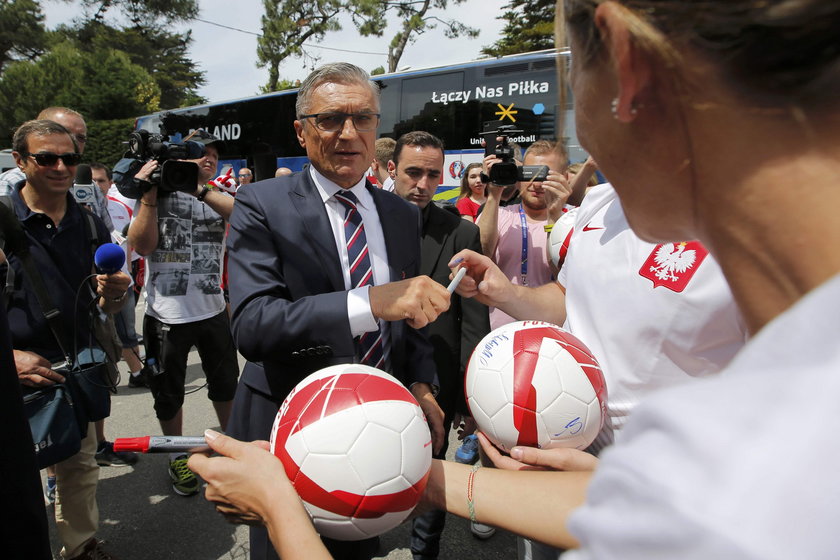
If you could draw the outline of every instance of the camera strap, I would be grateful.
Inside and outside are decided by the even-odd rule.
[[[521,266],[521,285],[526,286],[528,285],[527,281],[528,259],[528,228],[526,216],[522,203],[519,204],[519,213],[521,221],[522,239]]]

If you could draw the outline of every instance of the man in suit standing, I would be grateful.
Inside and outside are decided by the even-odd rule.
[[[454,255],[463,249],[471,249],[480,253],[480,238],[477,226],[435,205],[432,200],[441,179],[444,162],[444,147],[442,141],[428,132],[416,131],[402,135],[397,141],[392,160],[388,165],[388,172],[395,176],[395,193],[420,208],[422,217],[421,272],[438,282],[447,283],[451,271],[448,265]],[[475,425],[467,410],[463,389],[464,372],[471,353],[490,329],[488,308],[473,299],[452,295],[448,312],[443,313],[429,327],[429,337],[434,348],[434,358],[440,382],[438,401],[445,412],[444,429],[447,434],[453,423],[458,427],[461,439],[475,430]],[[413,519],[411,551],[415,560],[430,560],[438,557],[440,539],[444,527],[446,511],[433,510]],[[445,458],[446,448],[445,444],[434,458]]]
[[[443,414],[434,397],[438,385],[432,348],[422,328],[449,307],[449,294],[443,286],[426,277],[420,277],[420,218],[418,210],[393,194],[372,187],[365,178],[373,153],[379,117],[379,90],[363,70],[345,62],[319,67],[303,83],[298,94],[294,127],[311,163],[300,172],[248,185],[238,191],[228,239],[233,330],[238,349],[248,359],[235,398],[229,433],[240,440],[268,439],[277,410],[289,391],[308,374],[333,364],[364,363],[390,372],[408,386],[421,406],[431,427],[434,451],[444,445]],[[378,540],[326,544],[336,558],[370,558],[377,552]],[[251,558],[276,558],[263,527],[251,531]]]

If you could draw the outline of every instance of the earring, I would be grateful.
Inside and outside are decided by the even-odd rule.
[[[619,102],[618,98],[614,98],[611,102],[611,112],[614,119],[619,120],[618,109]],[[642,107],[642,104],[637,107],[634,102],[631,106],[629,111],[630,115],[634,117],[638,115],[638,111],[638,107]]]

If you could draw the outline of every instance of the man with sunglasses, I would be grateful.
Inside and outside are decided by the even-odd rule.
[[[46,119],[59,123],[70,133],[76,144],[79,155],[83,154],[87,139],[87,127],[82,115],[75,111],[66,107],[52,106],[42,110],[36,118],[40,120]],[[114,227],[109,213],[107,201],[104,195],[96,189],[92,189],[94,200],[88,206],[103,222],[109,231],[113,231]],[[24,179],[23,173],[16,167],[0,174],[0,195],[7,195],[12,191],[15,184]]]
[[[392,373],[410,388],[430,423],[435,451],[443,444],[443,413],[432,394],[437,382],[431,344],[421,329],[449,307],[449,292],[428,277],[418,277],[420,261],[420,217],[418,209],[391,193],[374,188],[365,178],[373,155],[379,116],[379,92],[364,70],[342,62],[319,67],[304,81],[298,94],[294,129],[311,163],[300,172],[246,186],[238,191],[228,240],[234,334],[239,350],[248,360],[238,387],[228,432],[243,440],[268,439],[277,410],[290,390],[308,374],[333,364],[364,363]],[[328,545],[335,558],[371,558],[378,550],[378,539],[352,542],[329,541]],[[276,559],[263,527],[253,527],[250,558]]]
[[[15,361],[20,383],[27,387],[37,387],[64,381],[63,377],[50,364],[61,362],[76,348],[87,347],[94,338],[90,308],[96,304],[105,313],[115,313],[123,306],[131,279],[123,272],[90,276],[94,266],[87,216],[69,193],[80,158],[74,137],[63,127],[50,119],[25,122],[15,133],[13,140],[13,156],[25,179],[16,184],[10,196],[13,210],[25,233],[29,253],[59,313],[55,331],[44,315],[44,311],[20,258],[24,247],[9,252],[9,265],[14,273],[14,285],[3,294],[8,297],[8,313],[14,348]],[[56,525],[63,546],[62,557],[71,559],[110,558],[94,537],[98,527],[96,496],[99,468],[95,460],[96,438],[94,426],[90,424],[77,454],[55,465],[57,478]],[[109,239],[105,225],[94,216],[98,239]],[[0,277],[8,278],[4,267],[0,267]]]
[[[239,186],[243,186],[249,184],[253,181],[253,176],[251,171],[248,167],[243,167],[238,171],[237,177],[239,182]]]

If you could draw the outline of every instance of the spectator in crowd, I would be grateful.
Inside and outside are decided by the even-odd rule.
[[[483,166],[481,163],[471,163],[466,168],[461,179],[461,187],[456,206],[460,214],[466,219],[474,223],[477,218],[479,210],[486,201],[486,194],[487,186],[484,181]]]
[[[546,165],[550,169],[544,182],[520,182],[519,187],[521,203],[515,206],[500,206],[503,187],[490,182],[488,200],[477,222],[481,232],[482,252],[491,258],[514,284],[526,286],[540,286],[549,282],[552,276],[547,257],[545,226],[554,223],[562,214],[565,203],[571,192],[565,173],[567,164],[566,156],[556,142],[542,140],[535,143],[525,152],[524,165]],[[491,308],[490,314],[491,328],[495,329],[514,320],[498,308]],[[491,155],[484,159],[488,172],[500,159]]]
[[[638,0],[571,0],[557,3],[558,19],[569,23],[573,63],[571,83],[581,141],[614,184],[631,227],[640,238],[661,244],[699,237],[718,259],[753,338],[720,376],[661,391],[641,403],[628,422],[622,438],[594,465],[588,456],[568,450],[512,449],[512,459],[565,471],[553,473],[488,469],[476,472],[455,463],[435,462],[427,489],[428,502],[465,517],[471,516],[556,546],[580,547],[567,558],[828,558],[840,545],[834,521],[840,513],[840,484],[834,466],[840,458],[837,446],[827,445],[840,427],[835,401],[840,352],[833,333],[839,332],[840,260],[836,248],[840,226],[832,217],[839,202],[836,121],[840,111],[834,91],[840,79],[834,23],[840,13],[838,3],[740,0],[642,2]],[[197,457],[194,464],[210,481],[209,497],[266,521],[284,558],[322,558],[300,503],[277,460],[257,447],[210,433],[211,447],[233,459]],[[493,281],[479,264],[461,284],[463,293],[491,294]],[[258,471],[261,482],[271,481],[271,492],[248,492]],[[805,188],[791,188],[790,175],[804,175]],[[789,213],[792,205],[809,207],[808,213]],[[796,411],[795,423],[779,410]],[[786,215],[786,228],[777,228],[780,215]],[[757,51],[766,64],[755,64]]]
[[[290,168],[286,167],[280,167],[276,169],[275,174],[275,178],[291,175],[293,172]]]
[[[317,68],[304,82],[298,94],[294,129],[312,164],[299,173],[244,187],[238,194],[229,237],[233,331],[240,352],[248,361],[238,388],[229,432],[241,438],[267,439],[279,407],[291,389],[307,375],[331,364],[362,363],[388,371],[407,385],[423,409],[431,429],[435,452],[444,444],[443,413],[432,394],[437,382],[432,347],[421,328],[448,308],[449,294],[444,287],[425,276],[418,276],[420,263],[420,211],[395,195],[373,187],[366,179],[379,121],[379,89],[362,69],[347,63],[334,63]],[[369,558],[376,554],[379,539],[345,542],[327,540],[333,553],[342,558]],[[251,532],[251,558],[277,558],[262,527]],[[358,262],[351,273],[350,262]]]
[[[443,142],[428,132],[414,131],[403,135],[397,140],[389,169],[395,178],[395,193],[421,209],[422,220],[421,255],[420,272],[443,284],[447,284],[450,271],[448,264],[455,253],[463,249],[480,250],[479,231],[477,227],[436,206],[432,201],[443,172],[444,158]],[[450,301],[449,310],[441,314],[428,328],[428,334],[434,348],[434,358],[440,384],[437,399],[444,411],[444,432],[448,433],[453,424],[459,429],[459,440],[472,433],[476,427],[466,406],[463,389],[465,368],[473,350],[489,330],[488,307],[472,299],[463,299],[454,295]],[[412,523],[411,552],[415,558],[430,559],[437,558],[447,512],[440,510],[432,510],[415,518]],[[444,439],[444,445],[434,456],[441,459],[445,458],[448,443]]]
[[[253,181],[252,173],[250,169],[246,167],[242,167],[238,172],[237,176],[239,183],[239,187],[244,185],[249,184]]]
[[[15,284],[8,305],[16,368],[21,385],[35,387],[64,381],[64,377],[52,369],[52,364],[65,361],[71,346],[88,347],[94,337],[90,307],[95,304],[105,313],[115,313],[124,305],[130,282],[128,275],[122,272],[96,275],[91,283],[88,279],[94,264],[87,217],[69,193],[80,157],[74,136],[58,123],[49,119],[24,122],[16,131],[13,140],[13,155],[25,178],[14,186],[11,195],[13,210],[24,230],[29,252],[59,312],[58,319],[63,328],[53,331],[19,257],[21,251],[8,251],[8,266],[15,270]],[[96,491],[99,469],[95,461],[96,437],[93,426],[89,426],[78,453],[54,466],[56,477],[55,519],[59,537],[63,545],[62,556],[70,559],[111,558],[95,537],[98,526]],[[107,227],[93,215],[99,241],[110,239]]]
[[[392,159],[396,142],[393,138],[383,137],[375,141],[375,155],[371,165],[371,169],[377,182],[379,187],[387,191],[393,192],[394,188],[394,180],[392,176],[389,172],[389,163]]]
[[[140,198],[136,215],[129,228],[128,239],[131,246],[146,258],[146,306],[143,327],[143,334],[147,360],[154,359],[159,372],[146,377],[153,396],[155,411],[164,435],[182,435],[184,397],[188,354],[193,347],[197,348],[208,385],[208,397],[212,401],[222,430],[226,429],[238,377],[237,355],[230,332],[230,324],[221,287],[222,252],[225,224],[234,206],[234,198],[220,189],[206,186],[217,171],[220,140],[202,130],[191,139],[204,144],[205,155],[194,161],[198,167],[198,184],[194,193],[173,192],[159,193],[163,186],[152,185]],[[187,454],[173,453],[169,458],[169,473],[174,493],[189,497],[199,492],[200,482],[187,466]],[[151,159],[136,174],[136,180],[146,181],[159,164]]]

